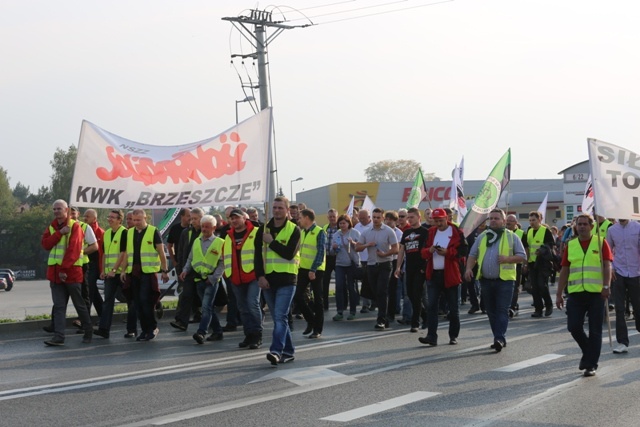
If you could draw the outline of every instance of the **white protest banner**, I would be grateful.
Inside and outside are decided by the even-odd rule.
[[[628,219],[640,219],[640,205],[639,201],[640,193],[640,155],[621,147],[594,139],[588,139],[591,174],[593,184],[595,204],[595,213],[604,217]]]
[[[582,212],[592,215],[593,211],[594,203],[594,196],[592,179],[591,175],[589,175],[585,189],[582,204]]]
[[[268,153],[270,142],[272,109],[269,108],[216,136],[202,141],[183,145],[165,146],[150,145],[131,141],[108,132],[87,121],[83,120],[72,186],[70,204],[78,206],[113,208],[163,208],[193,206],[232,205],[264,202],[267,196]]]

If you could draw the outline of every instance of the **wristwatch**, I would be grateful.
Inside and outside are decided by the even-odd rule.
[[[603,289],[608,290],[609,288],[609,286],[605,286],[607,285],[603,286]]]

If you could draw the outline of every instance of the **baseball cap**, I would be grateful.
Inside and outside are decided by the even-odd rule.
[[[229,214],[229,217],[236,216],[244,217],[244,213],[239,209],[235,208],[236,209],[232,209]]]
[[[447,214],[445,210],[441,208],[435,208],[431,213],[431,218],[435,219],[442,218],[447,218]]]

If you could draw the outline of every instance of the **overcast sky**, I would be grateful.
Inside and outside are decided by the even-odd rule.
[[[447,180],[455,163],[465,156],[465,179],[484,179],[502,154],[512,147],[512,178],[558,178],[557,172],[588,157],[586,139],[591,136],[639,152],[640,130],[640,2],[629,0],[458,0],[418,8],[437,1],[411,0],[378,8],[366,8],[389,0],[290,0],[288,5],[298,9],[279,8],[292,26],[308,23],[303,14],[319,25],[283,31],[269,47],[270,79],[275,121],[279,182],[288,196],[291,180],[301,176],[305,180],[294,183],[294,192],[338,182],[364,181],[364,170],[372,161],[413,158],[425,169]],[[230,53],[251,53],[251,47],[223,16],[238,16],[257,3],[238,0],[194,1],[51,1],[5,0],[0,1],[0,165],[8,170],[11,185],[21,182],[35,191],[50,181],[50,161],[56,148],[77,144],[83,118],[117,135],[147,144],[174,145],[197,141],[219,134],[234,124],[236,101],[245,97],[235,68],[230,65]],[[408,10],[337,22],[330,21],[404,8]],[[241,120],[253,114],[248,102],[237,105]],[[256,80],[255,66],[247,59],[246,70]],[[247,75],[237,59],[237,70]],[[276,10],[273,19],[283,19]]]

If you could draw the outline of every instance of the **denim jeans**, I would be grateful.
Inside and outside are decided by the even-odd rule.
[[[309,269],[300,268],[298,272],[296,289],[295,294],[295,300],[296,304],[304,318],[313,328],[313,333],[322,333],[324,320],[323,289],[323,281],[324,271],[316,271],[315,279],[312,281],[309,277]],[[310,285],[313,297],[312,301],[307,301],[306,295]]]
[[[612,285],[613,289],[613,295],[615,303],[616,323],[616,339],[619,344],[629,345],[628,329],[626,324],[625,313],[625,303],[626,297],[628,294],[633,309],[635,321],[635,329],[640,332],[640,277],[623,277],[616,274],[615,279]]]
[[[459,336],[460,325],[458,299],[459,293],[458,289],[460,285],[446,288],[444,284],[444,270],[434,270],[431,279],[427,281],[427,287],[428,300],[427,311],[427,337],[433,341],[437,342],[438,316],[439,309],[438,304],[440,294],[443,293],[449,309],[449,339],[455,339]]]
[[[603,324],[605,305],[600,293],[580,292],[570,293],[566,304],[568,329],[574,339],[581,348],[583,355],[580,364],[583,369],[593,368],[597,368],[599,359],[601,353]],[[587,336],[584,330],[584,326],[585,316],[588,312],[588,317],[589,335]]]
[[[218,317],[214,309],[214,302],[216,294],[220,285],[219,281],[212,285],[208,280],[196,282],[196,285],[198,294],[202,302],[202,314],[200,323],[197,332],[202,335],[206,335],[208,332],[210,326],[211,326],[213,334],[217,334],[222,333],[222,328]]]
[[[81,283],[75,283],[57,284],[50,282],[50,286],[53,304],[53,321],[55,338],[60,339],[64,341],[65,337],[66,312],[69,298],[71,299],[81,321],[82,328],[86,333],[90,333],[93,329],[91,319],[86,305],[81,293]]]
[[[135,275],[131,275],[131,283],[137,315],[140,322],[142,332],[151,333],[157,328],[157,321],[155,313],[155,303],[153,300],[152,279],[151,277],[153,273],[142,273],[140,277],[136,277]]]
[[[103,302],[99,325],[99,329],[109,331],[111,327],[114,309],[116,294],[121,285],[120,279],[118,275],[111,278],[107,277],[104,280],[104,300]]]
[[[288,315],[289,309],[293,300],[296,288],[293,284],[275,286],[272,284],[270,288],[264,290],[263,295],[268,306],[274,323],[270,352],[280,356],[283,354],[290,355],[294,355],[295,349],[293,344],[288,322]]]
[[[376,298],[375,300],[377,305],[378,312],[377,319],[377,323],[388,324],[388,317],[387,308],[388,302],[388,288],[392,265],[391,261],[374,264],[368,264],[367,268],[367,272],[369,280],[369,284]]]
[[[335,283],[336,287],[335,291],[337,311],[341,315],[346,308],[345,295],[348,295],[349,303],[349,309],[351,314],[355,314],[359,300],[359,296],[356,289],[354,275],[356,266],[352,264],[349,266],[344,266],[336,265],[335,272]]]
[[[514,285],[514,281],[507,281],[499,279],[492,279],[480,278],[482,298],[489,320],[494,339],[494,342],[499,341],[506,345],[506,333],[509,319],[508,312],[510,306]]]
[[[262,313],[260,303],[261,290],[256,279],[250,283],[238,285],[230,284],[232,292],[235,296],[241,319],[245,335],[256,333],[262,333]]]

